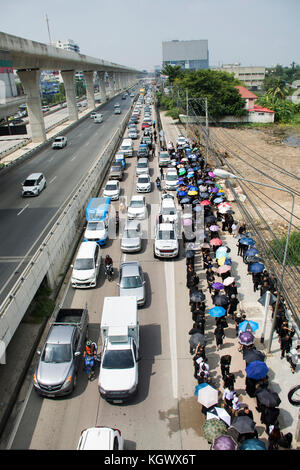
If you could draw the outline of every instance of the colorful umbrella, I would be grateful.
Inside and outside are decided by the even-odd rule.
[[[219,197],[217,198],[216,198],[213,200],[214,204],[217,204],[222,202],[223,200],[223,198]]]
[[[252,439],[248,439],[244,441],[241,445],[239,449],[242,450],[267,450],[264,442],[258,439],[254,438]]]
[[[246,372],[248,377],[257,380],[261,380],[259,379],[265,378],[269,370],[269,369],[265,363],[266,362],[256,360],[256,361],[251,362],[245,369]]]
[[[243,245],[247,245],[250,246],[255,245],[255,241],[250,237],[242,237],[241,239],[240,237],[239,243]]]
[[[208,200],[204,200],[200,202],[200,205],[203,206],[207,206],[211,204],[212,203]]]
[[[184,219],[183,218],[182,224],[185,226],[191,226],[193,223],[192,219],[188,218]]]
[[[193,190],[188,192],[188,196],[196,196],[198,193],[198,191],[195,191]]]
[[[248,346],[249,345],[254,344],[255,338],[251,332],[245,331],[246,332],[242,332],[239,334],[238,341],[240,344]]]
[[[258,254],[258,250],[255,248],[248,248],[250,249],[246,250],[245,255],[246,257],[250,257],[254,256],[253,257]]]
[[[188,195],[187,194],[187,192],[185,191],[180,190],[179,192],[178,190],[178,196],[181,197]]]
[[[225,265],[220,266],[217,270],[217,272],[218,274],[222,274],[226,273],[231,270],[231,266]]]
[[[256,322],[249,320],[248,320],[241,322],[239,325],[239,330],[242,331],[251,331],[249,332],[255,331],[259,328],[259,324]]]
[[[228,450],[232,451],[237,449],[237,445],[236,443],[231,436],[221,434],[223,435],[218,436],[214,441],[211,449],[214,450],[220,450],[220,451],[224,450]]]
[[[187,204],[191,202],[191,198],[190,197],[186,197],[186,195],[184,198],[180,200],[180,204]]]
[[[230,209],[231,205],[231,204],[227,202],[223,202],[219,204],[218,204],[217,208],[220,209],[227,208],[225,209]]]
[[[217,262],[219,266],[221,266],[225,265],[226,258],[224,255],[222,258],[222,256],[218,258],[217,257]]]
[[[222,240],[218,238],[215,238],[211,239],[209,243],[210,243],[211,246],[221,246],[223,242],[222,241]]]
[[[216,232],[220,230],[220,227],[217,225],[211,225],[209,228],[210,231]]]
[[[208,420],[203,424],[202,431],[203,435],[205,438],[209,443],[213,443],[214,440],[221,435],[226,433],[227,429],[226,425],[224,422],[214,418],[215,419]]]
[[[209,243],[206,242],[202,244],[201,247],[202,248],[206,249],[210,249],[210,247]]]
[[[219,191],[218,188],[214,187],[212,188],[210,188],[209,191],[213,193],[217,193]]]
[[[209,315],[213,317],[219,318],[225,315],[226,314],[226,310],[223,307],[219,306],[215,306],[209,310]]]

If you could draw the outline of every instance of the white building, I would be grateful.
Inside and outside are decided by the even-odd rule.
[[[262,84],[265,77],[265,70],[266,70],[264,66],[241,66],[239,62],[234,64],[224,64],[220,67],[213,68],[214,70],[218,70],[230,73],[233,73],[235,78],[241,81],[246,87],[254,89],[261,89]]]
[[[80,51],[79,45],[75,43],[72,39],[67,39],[63,40],[59,40],[54,43],[54,46],[60,48],[70,51],[73,51],[79,53]]]

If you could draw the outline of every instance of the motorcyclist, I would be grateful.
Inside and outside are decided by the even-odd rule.
[[[162,188],[161,187],[161,181],[159,177],[157,177],[156,180],[156,184],[158,189]]]
[[[90,356],[94,356],[95,359],[97,356],[97,344],[94,342],[90,340],[89,339],[86,343],[84,354],[84,358],[86,355]]]
[[[111,257],[110,257],[108,253],[105,258],[105,270],[107,273],[111,272],[112,275],[113,273],[113,261]]]

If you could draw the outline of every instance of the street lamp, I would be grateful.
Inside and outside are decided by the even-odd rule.
[[[282,286],[285,271],[286,261],[289,243],[290,236],[293,217],[295,199],[294,201],[294,195],[291,190],[281,188],[277,186],[274,186],[244,178],[239,177],[225,170],[219,169],[212,170],[216,176],[221,178],[228,179],[235,179],[248,182],[266,187],[286,192],[290,194],[292,198],[292,206],[290,214],[290,218],[288,228],[282,265],[280,280],[280,286]],[[277,296],[276,303],[274,311],[272,324],[267,353],[269,353],[271,348],[272,340],[275,327],[276,317],[277,312],[279,304],[279,300],[280,296],[278,291]]]

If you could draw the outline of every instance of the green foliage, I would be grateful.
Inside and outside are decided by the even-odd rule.
[[[290,236],[287,254],[287,256],[292,262],[298,266],[300,265],[300,231],[293,231]],[[286,241],[287,236],[285,235],[278,241],[274,240],[270,243],[270,247],[272,251],[270,249],[270,254],[272,253],[279,263],[282,263],[285,249]],[[287,263],[288,265],[288,260]]]
[[[50,298],[51,290],[44,285],[42,285],[39,289],[30,306],[25,316],[23,321],[31,323],[41,323],[45,317],[49,317],[52,313],[55,306],[55,302]]]
[[[170,85],[174,85],[173,84],[176,78],[179,78],[183,76],[184,72],[184,70],[179,65],[175,66],[167,65],[162,69],[162,74],[168,76],[168,81]]]
[[[267,107],[275,112],[274,121],[277,122],[287,123],[293,120],[294,116],[297,111],[297,106],[292,103],[292,102],[285,99],[279,98],[274,94],[270,93],[263,96],[257,99],[256,103],[264,107]]]
[[[174,120],[179,119],[180,110],[176,107],[173,107],[166,112],[166,115],[172,117]]]

